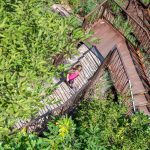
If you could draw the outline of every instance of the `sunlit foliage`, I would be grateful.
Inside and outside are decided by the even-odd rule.
[[[0,135],[8,133],[13,128],[11,128],[18,119],[25,119],[35,115],[39,108],[43,107],[43,104],[39,101],[44,98],[47,102],[47,97],[51,92],[53,88],[53,80],[52,80],[54,76],[59,76],[59,73],[64,69],[63,65],[55,66],[54,61],[55,56],[63,55],[63,58],[68,57],[72,54],[77,53],[76,46],[78,42],[86,37],[83,31],[80,27],[80,24],[75,17],[71,16],[66,18],[59,15],[55,13],[51,12],[51,6],[54,2],[51,0],[6,0],[1,0],[0,3]]]

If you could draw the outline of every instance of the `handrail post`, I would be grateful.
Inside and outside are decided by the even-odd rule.
[[[82,25],[82,28],[85,29],[86,25],[86,18],[84,17]]]
[[[102,12],[100,18],[103,18],[104,13],[106,9],[107,0],[106,3],[104,3]]]
[[[134,100],[133,92],[132,91],[132,87],[130,79],[129,81],[129,86],[131,95],[133,108],[134,113],[136,110]]]
[[[99,4],[97,5],[93,11],[92,11],[84,17],[82,25],[82,26],[85,30],[87,25],[88,26],[90,21],[88,20],[92,15],[93,17],[93,13],[94,15],[96,10],[97,10],[101,11],[100,10],[103,5],[103,9],[100,16],[98,17],[101,18],[102,18],[103,14],[104,13],[106,4],[108,0],[103,1],[101,4]]]

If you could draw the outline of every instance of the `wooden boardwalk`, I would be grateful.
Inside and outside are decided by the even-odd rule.
[[[38,113],[35,117],[34,119],[23,120],[19,119],[18,118],[18,122],[15,125],[16,128],[20,129],[24,127],[28,127],[28,131],[34,131],[38,128],[42,128],[42,125],[48,120],[50,115],[59,115],[63,112],[68,111],[66,110],[71,109],[78,99],[78,95],[81,95],[83,91],[87,88],[90,83],[90,81],[97,72],[101,64],[101,60],[95,55],[93,51],[86,46],[87,45],[82,44],[78,49],[79,54],[70,58],[69,58],[63,63],[72,65],[77,64],[81,64],[83,68],[78,78],[75,79],[74,84],[74,88],[72,89],[68,86],[64,79],[56,78],[54,78],[54,83],[57,85],[56,89],[52,92],[53,93],[44,99],[40,101],[42,102],[40,103],[44,104],[44,108],[40,109]]]
[[[82,44],[78,49],[80,54],[77,56],[73,56],[69,59],[66,60],[65,64],[72,64],[79,63],[83,66],[83,70],[82,70],[80,75],[75,81],[75,89],[71,89],[65,82],[60,79],[53,79],[58,86],[51,95],[47,98],[49,100],[41,100],[41,104],[42,103],[46,104],[44,108],[40,110],[36,117],[32,120],[30,119],[25,121],[19,119],[15,126],[19,129],[23,127],[27,127],[29,131],[34,131],[38,128],[42,128],[46,121],[48,121],[50,115],[58,115],[62,113],[62,111],[66,111],[72,107],[76,102],[79,98],[78,96],[82,94],[82,91],[86,90],[89,85],[91,80],[96,73],[101,71],[102,66],[107,59],[103,60],[90,50],[86,45]],[[145,89],[134,64],[125,40],[123,36],[109,24],[105,20],[100,20],[94,24],[93,23],[92,29],[94,32],[93,36],[101,39],[98,44],[91,43],[95,45],[104,58],[106,58],[114,46],[117,47],[117,54],[119,50],[119,58],[121,54],[121,61],[119,62],[123,62],[124,67],[126,68],[123,74],[127,73],[128,77],[127,82],[129,78],[132,85],[132,90],[134,98],[135,106],[139,111],[143,111],[145,114],[150,115],[150,111],[148,109],[148,101],[143,93],[145,92]],[[123,72],[119,69],[123,67],[118,65],[114,68],[120,67],[117,72]],[[112,58],[108,61],[114,61],[114,57],[110,56]],[[118,81],[114,81],[114,86],[116,82],[118,85]],[[113,72],[114,75],[119,73]],[[121,88],[121,82],[119,86]],[[131,99],[131,95],[130,97],[129,99]]]
[[[144,112],[145,114],[150,115],[150,113],[147,106],[148,106],[148,101],[143,93],[145,92],[145,89],[141,80],[137,72],[131,56],[129,50],[128,50],[125,38],[116,30],[109,24],[105,21],[100,19],[99,21],[94,23],[91,28],[94,33],[92,37],[95,37],[101,39],[99,43],[95,44],[96,43],[93,43],[97,48],[103,56],[105,58],[111,49],[116,45],[121,56],[125,67],[130,80],[132,85],[132,89],[135,103],[135,107],[139,110]]]
[[[54,78],[54,82],[57,86],[51,94],[40,101],[44,104],[44,108],[40,109],[36,116],[27,120],[23,120],[19,118],[17,122],[14,127],[20,129],[26,127],[29,132],[34,131],[38,131],[44,127],[50,119],[50,115],[61,115],[71,111],[78,101],[81,96],[90,86],[92,82],[96,81],[97,76],[105,67],[109,68],[114,85],[119,92],[124,95],[123,102],[129,109],[127,113],[131,114],[136,111],[141,111],[150,116],[150,94],[149,96],[150,88],[150,84],[145,75],[143,71],[143,67],[140,60],[136,50],[130,45],[122,35],[125,33],[120,34],[118,31],[122,32],[121,29],[116,30],[110,25],[114,23],[116,14],[114,15],[110,9],[107,5],[107,0],[106,0],[94,10],[84,18],[83,24],[83,28],[87,29],[91,28],[94,32],[93,38],[94,37],[101,39],[100,43],[95,44],[90,42],[91,37],[89,42],[94,45],[92,48],[88,48],[83,42],[78,48],[79,56],[73,56],[64,63],[73,65],[79,63],[84,67],[79,77],[75,79],[74,86],[72,90],[65,81],[58,78]],[[122,10],[128,17],[128,21],[133,28],[134,33],[137,39],[142,43],[140,43],[146,50],[148,47],[147,53],[149,53],[149,35],[145,29],[140,25],[124,10]],[[67,16],[63,11],[61,16]],[[96,45],[97,49],[92,50]],[[101,19],[100,18],[106,19],[105,21]],[[122,9],[119,5],[117,6]],[[116,2],[114,1],[114,2],[116,6]],[[94,21],[99,20],[96,22]],[[108,21],[109,23],[105,22]]]

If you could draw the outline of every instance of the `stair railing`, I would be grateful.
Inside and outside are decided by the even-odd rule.
[[[100,4],[96,6],[96,8],[87,15],[85,16],[83,21],[83,25],[82,25],[84,29],[90,28],[93,24],[93,23],[97,21],[101,18],[102,18],[104,10],[105,10],[105,6],[107,2],[107,0],[106,0]]]
[[[132,102],[133,110],[133,112],[136,112],[136,106],[135,108],[134,97],[133,95],[131,82],[129,79],[129,85],[131,97],[132,101],[131,99]]]
[[[55,103],[51,104],[52,103],[48,104],[47,101],[41,100],[45,107],[39,111],[39,112],[34,118],[30,119],[27,121],[19,120],[18,124],[17,122],[14,128],[20,129],[25,128],[29,131],[29,132],[38,130],[38,132],[44,127],[51,118],[51,114],[55,116],[64,114],[68,112],[69,113],[77,104],[79,100],[79,99],[84,92],[89,86],[91,82],[95,77],[97,73],[101,71],[101,69],[105,67],[111,56],[112,52],[109,53],[106,59],[102,62],[101,61],[96,55],[94,56],[91,55],[95,53],[92,51],[85,45],[87,47],[87,51],[83,53],[81,57],[79,57],[77,61],[73,64],[71,65],[73,66],[83,60],[83,61],[84,64],[88,63],[90,64],[90,68],[88,67],[84,69],[86,76],[87,74],[89,78],[88,79],[83,78],[83,76],[79,78],[76,78],[76,83],[81,87],[77,90],[79,91],[74,91],[67,86],[67,84],[64,84],[65,79],[63,79],[56,83],[56,87],[52,93],[47,97],[49,101],[55,100]],[[84,62],[83,58],[84,60],[85,57],[87,60],[88,61]],[[91,70],[95,70],[94,71],[91,75]],[[84,79],[87,81],[85,84]],[[99,60],[95,60],[96,57]],[[65,90],[69,90],[68,92]],[[70,94],[67,93],[69,92]]]
[[[139,16],[139,12],[138,8],[139,10],[138,1],[136,0],[132,0],[132,2],[133,2],[135,6],[135,10],[138,18],[138,20],[143,27],[147,30],[150,30],[147,25],[144,21],[144,14],[143,10],[141,10],[142,12],[142,19],[140,15]]]
[[[146,90],[139,94],[144,94],[148,102],[150,102],[150,95],[147,93],[150,92],[150,81],[145,72],[146,68],[145,68],[144,64],[142,64],[140,59],[136,51],[132,45],[128,43],[127,42],[127,46],[129,50],[132,60],[135,66],[137,72],[140,78],[145,89]]]
[[[150,54],[150,36],[149,32],[134,19],[126,10],[121,7],[113,0],[107,0],[97,6],[93,11],[86,16],[85,17],[83,23],[83,28],[85,29],[90,28],[92,24],[100,19],[104,19],[111,24],[125,37],[132,43],[134,42],[130,39],[129,39],[128,35],[126,35],[128,28],[124,29],[120,28],[120,26],[116,25],[117,21],[118,20],[116,20],[118,16],[125,17],[125,16],[127,17],[126,20],[131,26],[131,31],[134,35],[138,40],[137,43],[134,43],[134,47],[135,46],[145,50],[146,53]],[[114,12],[111,10],[111,6],[112,6],[114,5],[120,9],[121,11],[121,13],[119,15],[118,12]]]
[[[122,95],[123,95],[123,103],[128,107],[128,111],[127,114],[130,115],[134,113],[135,112],[134,97],[133,95],[131,82],[130,82],[128,73],[127,72],[126,68],[123,61],[122,62],[122,57],[119,51],[115,45],[113,49],[113,54],[108,64],[108,68],[110,71],[111,77],[114,83],[114,85],[118,92]]]

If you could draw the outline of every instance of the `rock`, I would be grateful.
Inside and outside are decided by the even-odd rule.
[[[71,8],[69,6],[65,5],[58,4],[54,4],[54,6],[53,4],[51,8],[53,9],[51,10],[61,15],[62,16],[66,17],[70,16],[71,12]]]

